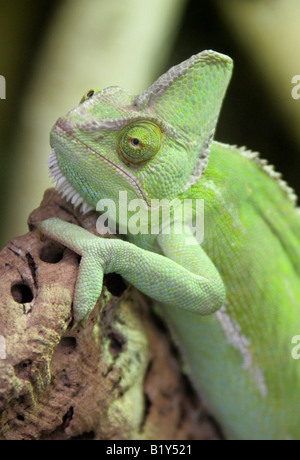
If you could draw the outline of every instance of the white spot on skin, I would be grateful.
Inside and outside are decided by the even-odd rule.
[[[207,180],[205,184],[205,187],[209,190],[213,191],[215,195],[222,204],[223,208],[231,215],[232,219],[232,227],[235,228],[239,229],[244,232],[244,227],[241,222],[239,216],[238,210],[235,204],[228,201],[228,199],[224,198],[220,189],[214,182],[213,180]]]
[[[6,341],[4,336],[0,335],[0,359],[6,359]]]
[[[261,371],[258,366],[253,364],[253,360],[252,355],[250,351],[250,342],[246,336],[241,333],[241,329],[238,323],[232,319],[230,317],[226,311],[225,304],[220,310],[216,312],[216,316],[220,323],[226,335],[229,344],[235,348],[240,351],[243,359],[243,368],[248,371],[251,376],[254,380],[263,398],[267,397],[267,389],[262,372]]]

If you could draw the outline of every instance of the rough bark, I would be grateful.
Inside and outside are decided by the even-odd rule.
[[[38,222],[49,217],[56,216],[83,226],[91,231],[95,228],[96,214],[92,213],[82,216],[52,189],[46,192],[41,206],[30,215],[28,223],[30,231],[23,236],[12,239],[0,254],[0,273],[1,287],[0,310],[0,439],[108,439],[112,440],[135,439],[168,440],[201,439],[218,439],[218,434],[186,378],[182,375],[178,356],[162,323],[149,309],[150,301],[116,275],[106,276],[103,292],[95,308],[84,325],[74,327],[72,317],[72,297],[80,258],[71,251],[48,239],[42,238],[37,229]]]

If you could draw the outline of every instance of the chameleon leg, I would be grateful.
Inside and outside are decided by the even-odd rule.
[[[196,265],[202,269],[192,271],[176,261],[162,255],[142,249],[131,243],[118,239],[106,239],[97,237],[86,230],[73,224],[65,222],[57,218],[53,218],[45,221],[40,224],[41,231],[50,237],[57,240],[82,256],[74,297],[74,312],[76,321],[83,320],[92,310],[101,292],[103,275],[114,272],[119,274],[145,294],[162,303],[175,308],[181,308],[201,314],[209,314],[220,308],[225,300],[225,291],[221,280],[216,269],[200,246],[196,246],[191,249],[186,249],[186,246],[182,240],[182,249],[186,257],[193,257],[191,267]],[[177,239],[177,249],[180,254],[179,239]]]

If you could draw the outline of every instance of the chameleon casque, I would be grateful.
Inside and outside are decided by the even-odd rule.
[[[115,201],[117,215],[120,210],[119,191],[126,191],[128,201],[140,199],[149,213],[152,199],[204,200],[204,240],[200,245],[191,231],[172,233],[175,217],[171,222],[171,231],[164,234],[161,227],[158,233],[128,233],[125,240],[100,238],[79,227],[56,218],[46,220],[39,225],[42,232],[67,246],[82,256],[74,298],[75,321],[82,321],[91,312],[101,292],[103,274],[115,272],[159,303],[161,312],[170,328],[185,360],[192,381],[229,439],[300,439],[300,414],[298,408],[300,393],[300,363],[291,357],[292,337],[300,333],[300,216],[294,193],[267,162],[251,151],[213,141],[213,134],[232,71],[232,59],[213,51],[204,51],[170,69],[140,95],[135,97],[117,86],[88,92],[77,107],[58,120],[51,132],[51,146],[50,169],[58,190],[84,212],[95,209],[99,200],[105,198]],[[116,222],[119,229],[125,223],[120,220]]]

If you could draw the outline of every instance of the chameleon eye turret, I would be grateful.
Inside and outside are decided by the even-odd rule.
[[[79,103],[81,104],[82,103],[89,99],[94,95],[95,91],[92,89],[90,90],[86,93],[84,94]]]
[[[100,91],[100,89],[91,89],[89,90],[84,94],[79,103],[80,104],[91,98],[96,93]]]
[[[122,160],[127,164],[134,166],[139,166],[154,157],[158,151],[161,145],[162,137],[161,131],[159,127],[153,123],[141,121],[142,122],[135,122],[127,126],[121,133],[118,146],[118,152]]]

